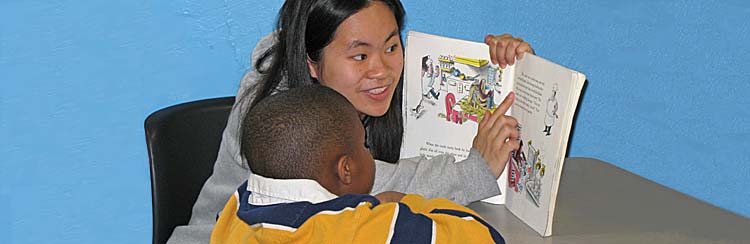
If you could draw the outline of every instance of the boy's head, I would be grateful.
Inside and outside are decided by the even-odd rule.
[[[262,100],[246,112],[241,129],[241,152],[247,161],[253,173],[269,178],[280,179],[308,179],[315,180],[332,193],[339,195],[350,193],[368,194],[372,187],[374,176],[374,160],[365,146],[365,130],[359,118],[359,114],[347,99],[332,89],[319,85],[308,85],[277,93]]]

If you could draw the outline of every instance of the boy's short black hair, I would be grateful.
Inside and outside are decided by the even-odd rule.
[[[327,87],[320,85],[306,85],[277,93],[262,100],[247,111],[241,126],[241,153],[247,161],[252,172],[268,178],[283,179],[309,179],[316,180],[321,170],[326,166],[325,161],[353,150],[353,141],[350,130],[354,127],[352,123],[360,123],[357,111],[349,101],[337,92]]]

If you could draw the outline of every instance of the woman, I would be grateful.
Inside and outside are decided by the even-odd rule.
[[[247,73],[243,79],[225,131],[213,174],[205,184],[194,207],[189,226],[176,227],[170,243],[207,242],[218,212],[235,188],[244,181],[251,172],[239,153],[239,123],[242,119],[241,111],[277,91],[312,83],[319,83],[332,88],[346,97],[360,113],[366,128],[366,143],[376,161],[376,176],[372,194],[391,191],[421,194],[428,198],[445,197],[463,204],[500,194],[496,181],[505,166],[511,151],[518,148],[516,120],[498,112],[481,122],[469,158],[453,164],[454,158],[448,155],[436,156],[429,160],[423,158],[399,159],[403,130],[401,111],[403,56],[403,48],[400,35],[405,13],[399,0],[287,0],[280,11],[276,32],[263,38],[253,51],[254,70]],[[503,67],[510,64],[526,52],[533,52],[529,44],[518,38],[506,34],[499,36],[488,35],[484,40],[490,47],[491,61]],[[514,96],[510,94],[497,111],[507,110],[512,103]]]

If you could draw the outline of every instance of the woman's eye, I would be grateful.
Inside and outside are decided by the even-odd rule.
[[[361,61],[367,58],[367,55],[363,54],[359,54],[361,55],[357,55],[352,58],[356,60],[358,61]]]
[[[397,45],[393,45],[391,46],[385,50],[387,51],[385,52],[389,53],[394,51]]]

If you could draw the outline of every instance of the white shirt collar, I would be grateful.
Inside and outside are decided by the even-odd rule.
[[[280,203],[307,201],[313,203],[318,203],[330,200],[339,197],[331,193],[316,181],[307,179],[278,179],[268,178],[255,174],[250,174],[248,181],[247,190],[253,193],[249,196],[248,203],[255,205],[266,205]]]

